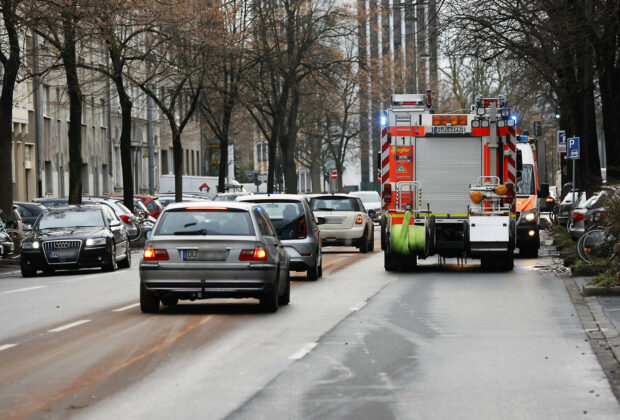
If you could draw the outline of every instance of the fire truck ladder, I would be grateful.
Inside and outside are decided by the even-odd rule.
[[[422,188],[420,183],[412,180],[413,176],[413,133],[410,132],[408,136],[395,136],[396,140],[395,145],[409,147],[409,153],[407,157],[409,164],[409,171],[403,174],[396,171],[395,176],[395,209],[399,211],[406,211],[408,208],[413,211],[418,210],[421,206],[421,200]],[[410,129],[414,124],[414,116],[410,113],[402,114],[396,113],[395,118],[395,123],[397,127],[406,127]]]

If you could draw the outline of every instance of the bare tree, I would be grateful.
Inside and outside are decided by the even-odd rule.
[[[20,21],[18,7],[21,0],[1,0],[0,5],[0,14],[2,21],[0,28],[0,62],[3,68],[0,74],[2,81],[2,90],[0,96],[0,208],[9,219],[13,221],[12,151],[13,131],[12,125],[13,111],[12,113],[15,86],[21,63],[21,54],[19,40]]]

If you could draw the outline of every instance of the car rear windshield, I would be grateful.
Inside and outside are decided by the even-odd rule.
[[[306,222],[302,203],[298,201],[281,201],[265,202],[261,201],[259,203],[269,217],[280,239],[284,240],[305,238],[307,234],[306,229]]]
[[[101,210],[96,208],[90,209],[69,209],[57,211],[46,212],[40,217],[35,228],[40,229],[69,228],[94,227],[103,227],[105,226]]]
[[[183,208],[164,212],[157,226],[156,235],[195,235],[210,236],[221,235],[244,236],[255,236],[254,230],[249,212],[241,209],[213,210],[209,209],[201,210],[188,210]]]
[[[334,197],[316,197],[311,199],[311,205],[313,211],[358,211],[356,204],[356,200],[354,198]]]
[[[158,199],[153,199],[146,204],[146,208],[149,210],[161,210],[162,208],[162,206]]]

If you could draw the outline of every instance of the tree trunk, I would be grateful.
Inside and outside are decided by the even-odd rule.
[[[295,157],[296,149],[296,142],[298,129],[297,124],[297,120],[299,109],[299,92],[296,81],[291,81],[290,85],[291,99],[291,104],[287,118],[286,135],[282,136],[280,140],[283,155],[282,159],[286,193],[291,194],[296,194],[298,181],[297,176],[297,161]]]
[[[131,128],[132,122],[131,118],[132,104],[130,97],[127,94],[123,82],[122,76],[113,79],[119,96],[119,100],[121,108],[122,125],[121,130],[120,146],[123,186],[123,197],[124,205],[133,212],[134,208],[133,197],[134,193],[133,184],[133,174],[131,160]]]
[[[322,191],[321,180],[321,174],[322,170],[321,161],[321,156],[322,146],[320,138],[316,138],[311,144],[311,163],[310,167],[312,187],[312,193],[319,193]]]
[[[5,30],[8,36],[10,52],[8,59],[2,62],[4,72],[2,82],[2,91],[0,97],[0,208],[4,213],[8,221],[13,221],[13,215],[12,148],[13,135],[12,134],[12,113],[15,83],[17,78],[20,62],[20,47],[14,20],[15,16],[11,14],[10,7],[3,3],[3,8],[2,17],[4,22]]]
[[[218,192],[226,192],[226,177],[228,166],[228,137],[234,101],[233,103],[229,97],[224,105],[222,120],[222,126],[221,135],[219,140],[220,144],[220,164],[218,170]]]
[[[183,193],[183,151],[181,143],[181,136],[173,116],[172,120],[169,117],[169,125],[172,133],[173,153],[174,170],[173,170],[175,178],[174,182],[175,188],[175,202],[181,202]]]
[[[83,165],[81,147],[82,105],[82,95],[77,72],[75,28],[76,22],[69,17],[64,16],[62,24],[63,24],[64,47],[61,53],[67,81],[67,88],[70,104],[70,118],[68,135],[69,145],[69,204],[81,205],[82,197],[82,167]]]

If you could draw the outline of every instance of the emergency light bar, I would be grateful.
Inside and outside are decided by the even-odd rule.
[[[450,126],[459,125],[467,125],[467,115],[433,115],[432,120],[432,125],[436,126],[441,125],[452,125]]]

